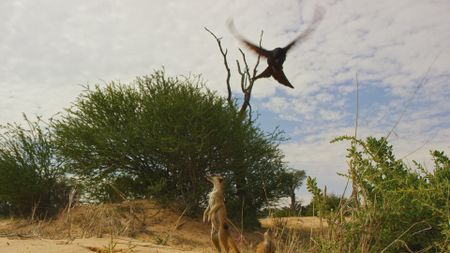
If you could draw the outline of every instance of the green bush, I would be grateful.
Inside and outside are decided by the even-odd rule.
[[[316,250],[320,252],[369,252],[438,251],[443,252],[448,250],[449,230],[448,220],[450,167],[449,160],[443,152],[432,152],[435,165],[432,173],[417,163],[417,169],[410,168],[400,160],[396,160],[391,147],[384,138],[378,139],[369,136],[365,141],[347,137],[342,137],[335,140],[351,140],[352,144],[349,150],[349,171],[347,177],[352,179],[353,187],[352,195],[350,200],[341,202],[339,209],[333,212],[322,212],[322,217],[327,218],[330,225],[328,235],[320,237],[317,241]],[[324,209],[323,193],[318,189],[314,179],[309,178],[307,182],[309,190],[318,201],[318,210]]]
[[[190,207],[191,211],[198,212],[205,201],[207,192],[211,190],[211,185],[204,178],[207,173],[218,173],[225,177],[227,188],[227,204],[231,215],[238,216],[244,208],[247,224],[257,222],[255,214],[266,201],[283,195],[276,187],[279,176],[285,167],[282,154],[277,145],[282,137],[279,132],[267,134],[260,130],[239,111],[235,104],[230,104],[223,98],[208,90],[198,78],[192,77],[171,78],[165,76],[163,71],[157,71],[150,76],[139,78],[130,85],[111,83],[103,88],[86,89],[66,113],[53,122],[59,150],[68,160],[71,173],[75,174],[85,185],[89,185],[89,197],[99,200],[117,200],[113,191],[107,187],[112,184],[129,198],[141,198],[150,197],[166,202],[170,200]]]
[[[48,129],[42,127],[42,121],[32,122],[25,117],[27,129],[17,124],[9,124],[1,127],[0,143],[0,211],[5,214],[22,215],[20,216],[28,215],[34,211],[37,216],[52,215],[65,206],[67,201],[69,188],[66,180],[64,176],[64,164],[60,157],[56,156],[55,147],[52,141],[52,134]]]
[[[318,216],[319,214],[319,208],[326,214],[333,211],[338,210],[340,205],[341,201],[346,201],[346,199],[345,198],[341,200],[341,197],[338,196],[332,193],[332,194],[322,196],[322,198],[321,199],[315,198],[307,205],[302,208],[301,213],[302,216]]]

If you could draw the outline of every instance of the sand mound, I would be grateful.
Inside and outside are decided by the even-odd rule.
[[[84,246],[102,246],[107,245],[104,240],[109,240],[113,237],[114,243],[119,237],[123,240],[133,240],[138,244],[146,243],[150,245],[163,247],[170,246],[182,250],[203,249],[210,249],[209,238],[209,226],[202,223],[199,219],[195,219],[184,216],[180,210],[174,207],[164,208],[150,201],[128,201],[118,204],[82,205],[62,212],[55,218],[44,221],[33,221],[21,219],[9,219],[0,221],[0,237],[5,237],[0,243],[0,252],[7,246],[12,253],[17,239],[29,239],[25,241],[20,240],[21,244],[28,244],[34,247],[47,247],[49,243],[54,245],[56,252],[59,247],[67,247],[80,242],[78,239],[65,246],[60,244],[60,241],[50,241],[53,240],[65,240],[77,238],[84,240],[94,240],[92,245],[84,244]],[[97,240],[91,238],[99,238],[103,240]],[[73,252],[86,252],[78,250]],[[161,250],[158,252],[166,252]]]
[[[31,252],[43,253],[64,252],[157,252],[161,253],[170,252],[194,252],[198,253],[213,252],[209,240],[210,226],[201,222],[201,217],[193,218],[185,216],[183,211],[176,207],[162,207],[151,201],[141,201],[128,201],[117,204],[82,205],[71,209],[62,211],[59,215],[51,219],[34,221],[27,219],[0,219],[0,253]],[[305,235],[309,236],[312,228],[318,228],[320,223],[317,218],[308,217],[300,218],[270,218],[261,220],[263,227],[273,226],[280,227],[281,234],[286,233],[285,229],[294,229],[305,230]],[[246,243],[239,244],[241,249],[250,250],[262,239],[261,231],[245,232],[245,239],[241,241],[234,231],[237,241]],[[89,247],[97,251],[89,251]],[[280,239],[287,237],[283,235]]]

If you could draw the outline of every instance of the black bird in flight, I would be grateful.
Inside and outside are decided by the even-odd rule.
[[[286,58],[287,53],[296,43],[304,41],[311,33],[315,30],[322,19],[325,11],[321,8],[316,8],[316,10],[311,25],[289,44],[282,48],[278,47],[272,50],[267,50],[254,44],[250,42],[238,33],[236,29],[232,20],[228,22],[229,27],[232,33],[250,49],[259,55],[263,57],[267,58],[268,67],[264,71],[258,75],[252,80],[255,80],[261,78],[267,78],[271,76],[281,84],[291,88],[294,88],[285,75],[283,71],[283,64]]]

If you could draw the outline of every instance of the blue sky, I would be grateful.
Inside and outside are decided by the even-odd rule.
[[[291,50],[284,65],[285,73],[296,89],[289,89],[278,84],[272,79],[259,80],[254,88],[253,107],[259,114],[260,126],[269,131],[278,126],[285,131],[290,140],[280,146],[286,152],[286,160],[292,167],[306,170],[308,174],[317,177],[320,184],[328,186],[329,191],[341,193],[346,181],[335,174],[346,169],[345,150],[346,144],[329,144],[330,140],[337,136],[353,134],[355,114],[355,76],[358,72],[360,88],[360,121],[359,136],[386,136],[404,111],[404,115],[390,138],[398,157],[404,157],[408,164],[413,159],[430,166],[428,149],[450,151],[450,15],[450,2],[446,0],[377,0],[303,0],[248,0],[198,0],[186,1],[164,0],[99,1],[79,0],[64,1],[2,0],[0,6],[0,124],[21,120],[21,114],[51,116],[68,106],[82,90],[82,85],[119,80],[126,82],[164,66],[170,75],[200,73],[207,82],[207,86],[222,95],[226,94],[224,66],[215,41],[202,27],[207,27],[223,38],[222,43],[229,51],[229,59],[232,72],[236,73],[234,59],[239,56],[237,48],[242,46],[226,28],[226,19],[233,18],[237,28],[245,36],[256,43],[260,32],[264,30],[263,46],[269,49],[285,45],[305,29],[311,20],[316,4],[322,6],[326,11],[323,21],[309,39]],[[234,92],[239,93],[238,75],[234,74],[232,81]],[[419,82],[427,72],[427,80],[413,96]],[[308,200],[309,196],[304,188],[299,191],[301,198]],[[254,63],[257,58],[248,51],[249,62]]]

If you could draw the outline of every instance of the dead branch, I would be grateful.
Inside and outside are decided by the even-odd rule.
[[[242,60],[245,66],[245,70],[243,72],[240,68],[240,65],[238,59],[237,61],[238,71],[241,76],[241,89],[244,95],[244,99],[243,104],[242,104],[240,109],[240,113],[244,113],[249,107],[249,116],[251,119],[251,103],[250,105],[251,94],[255,80],[255,79],[257,72],[257,67],[259,66],[260,60],[260,55],[258,55],[256,64],[255,65],[253,69],[253,75],[250,74],[250,69],[247,62],[245,54],[240,48],[239,50],[242,56]],[[261,47],[263,34],[263,31],[261,31],[259,43],[260,48]]]
[[[232,94],[230,82],[231,75],[229,65],[228,67],[227,56],[228,51],[227,49],[224,51],[221,44],[221,38],[219,38],[211,31],[208,28],[204,27],[204,29],[212,35],[216,40],[218,44],[219,48],[224,60],[224,64],[227,72],[227,76],[226,80],[228,95],[227,100],[230,104],[232,98]]]
[[[249,109],[249,116],[251,120],[251,106],[250,102],[251,98],[251,94],[257,73],[257,68],[260,62],[260,56],[258,56],[257,61],[253,69],[252,75],[250,72],[250,69],[244,52],[239,48],[242,58],[243,64],[246,68],[242,69],[241,64],[238,59],[236,61],[238,72],[241,77],[240,79],[241,91],[242,89],[244,99],[239,111],[240,115],[244,113]],[[232,94],[230,82],[231,74],[227,59],[227,55],[228,51],[227,49],[224,50],[221,43],[221,38],[217,37],[212,31],[205,27],[203,28],[212,35],[215,39],[219,47],[219,49],[223,57],[225,66],[227,73],[226,83],[228,91],[228,95],[227,100],[231,103],[232,98]],[[263,31],[261,31],[259,45],[261,48],[262,39],[263,35]]]

